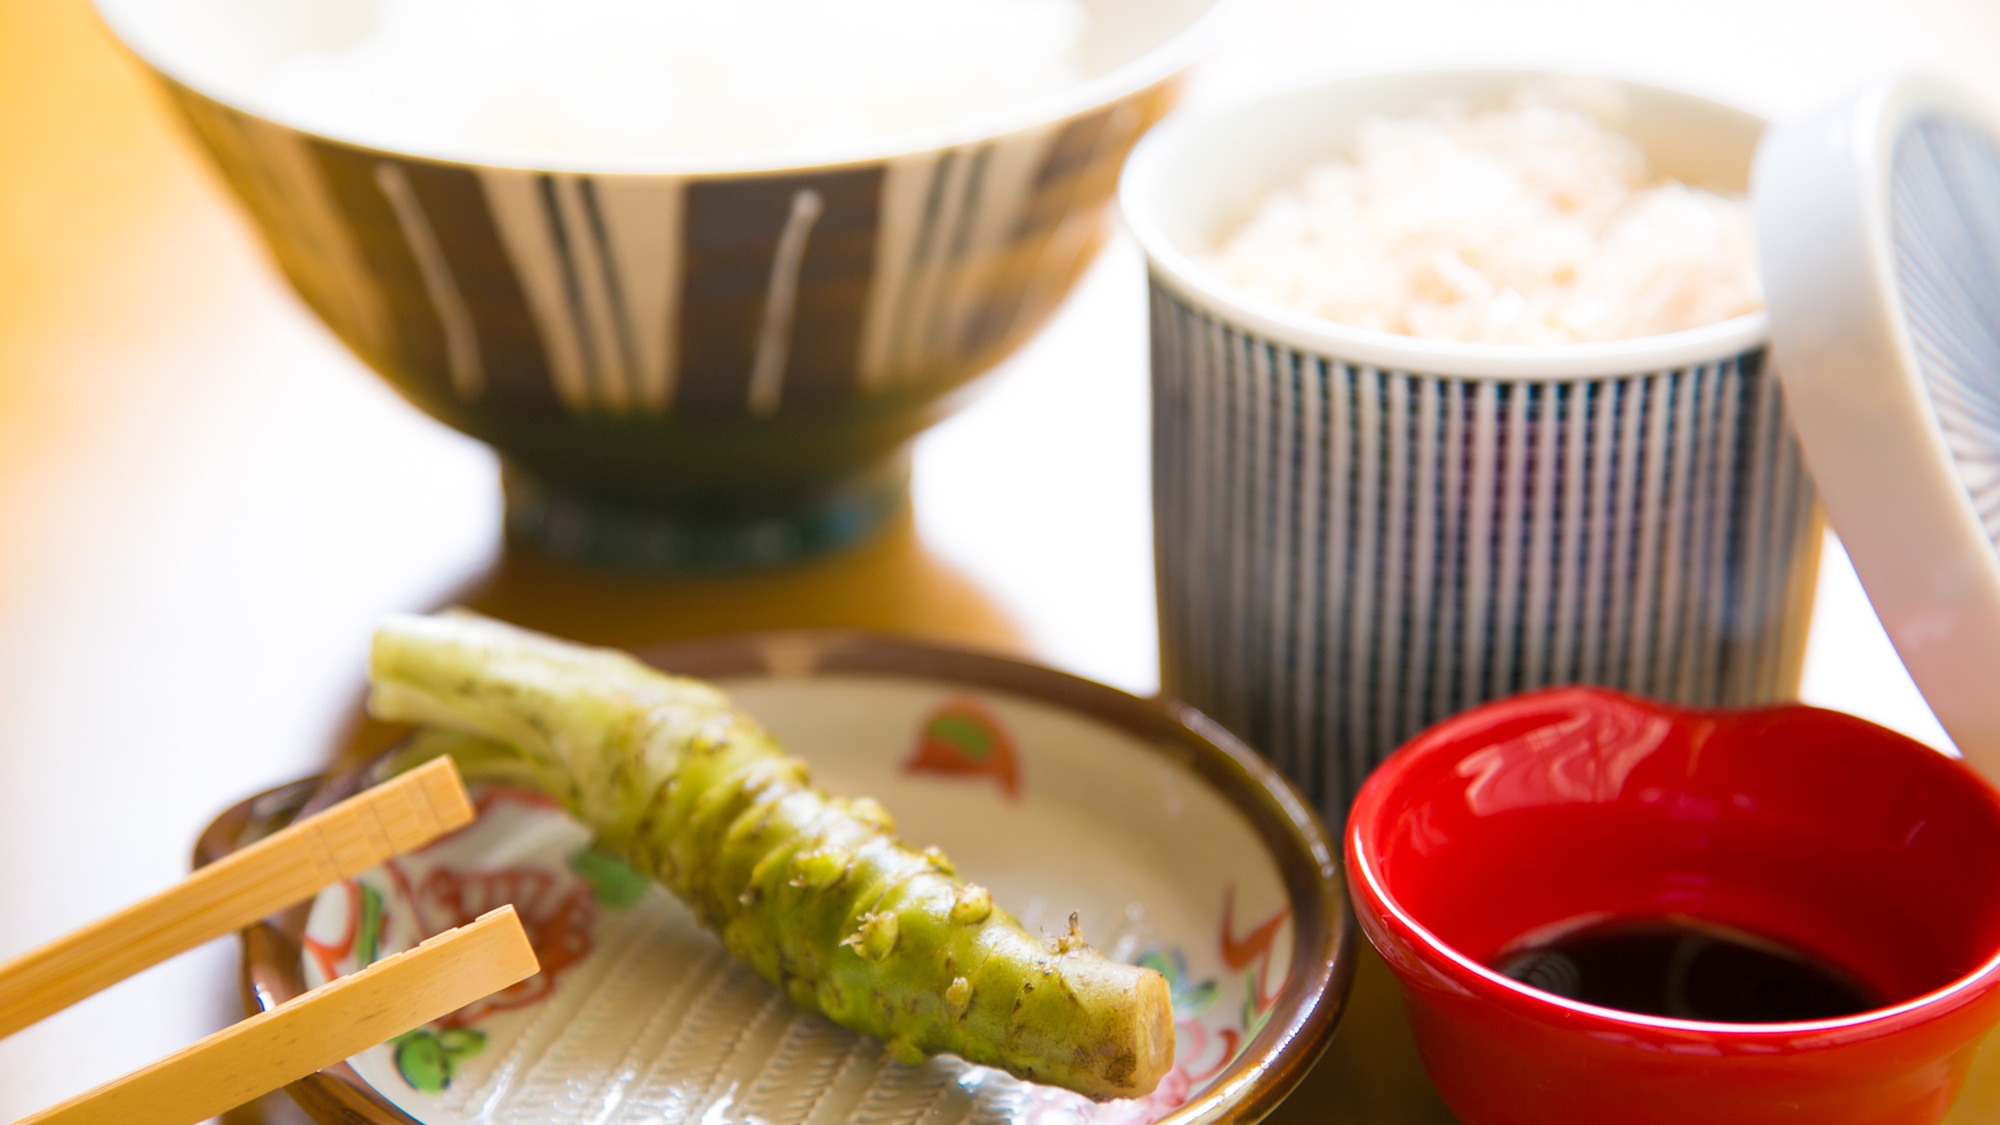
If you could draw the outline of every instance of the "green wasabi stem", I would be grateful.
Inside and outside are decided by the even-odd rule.
[[[910,1063],[943,1052],[1103,1100],[1147,1095],[1171,1066],[1174,1044],[1168,985],[1157,972],[1109,960],[1086,946],[1076,927],[1052,941],[1029,935],[982,887],[959,880],[944,854],[901,844],[886,811],[874,800],[832,797],[810,786],[807,769],[709,684],[662,674],[621,653],[577,646],[475,616],[394,617],[377,632],[372,652],[370,710],[385,720],[434,724],[492,741],[463,740],[464,753],[491,766],[499,743],[520,754],[525,773],[599,834],[598,847],[618,855],[676,892],[735,955],[806,1008],[883,1041],[892,1057]]]

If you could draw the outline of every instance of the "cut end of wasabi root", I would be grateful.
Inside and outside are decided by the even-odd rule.
[[[963,881],[944,852],[904,846],[887,811],[873,799],[832,797],[808,785],[806,768],[711,685],[660,673],[622,653],[578,646],[469,614],[393,617],[379,629],[371,653],[369,710],[381,719],[431,725],[422,750],[477,761],[488,774],[514,760],[507,777],[533,781],[597,833],[600,845],[673,890],[737,957],[806,1008],[882,1041],[892,1058],[909,1063],[942,1052],[1104,1100],[1150,1094],[1173,1064],[1174,1028],[1168,984],[1157,972],[1105,958],[1087,945],[1074,914],[1067,932],[1050,939],[1029,934],[977,884]]]

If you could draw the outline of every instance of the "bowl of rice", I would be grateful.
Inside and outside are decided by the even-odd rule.
[[[1819,515],[1765,350],[1768,336],[1746,190],[1762,120],[1695,95],[1633,82],[1536,72],[1455,70],[1339,78],[1161,126],[1138,147],[1124,174],[1120,202],[1151,266],[1155,508],[1164,689],[1217,717],[1278,760],[1336,822],[1373,764],[1428,724],[1475,703],[1550,684],[1588,681],[1694,706],[1754,705],[1795,695],[1816,568]]]
[[[1247,0],[569,0],[100,0],[100,14],[146,66],[246,208],[288,281],[335,333],[414,405],[500,452],[510,532],[560,556],[657,572],[736,570],[786,564],[863,538],[904,501],[910,439],[954,407],[957,391],[1027,340],[1058,305],[1099,245],[1118,168],[1132,143],[1173,104],[1186,68],[1232,24]]]

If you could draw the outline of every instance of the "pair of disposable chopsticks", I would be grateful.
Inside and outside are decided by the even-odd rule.
[[[451,760],[439,759],[333,806],[203,868],[169,889],[0,966],[0,1036],[8,1035],[147,967],[308,899],[321,889],[468,824],[476,814]],[[513,907],[506,906],[216,1033],[174,1054],[16,1123],[20,1125],[194,1125],[527,978],[539,968]]]

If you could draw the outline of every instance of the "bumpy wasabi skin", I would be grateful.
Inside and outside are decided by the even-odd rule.
[[[808,785],[807,769],[709,684],[662,674],[619,652],[576,646],[473,615],[391,618],[377,633],[372,650],[370,710],[385,720],[435,724],[513,747],[532,778],[599,834],[599,842],[676,892],[735,955],[806,1008],[883,1041],[892,1056],[911,1063],[944,1052],[1102,1100],[1147,1095],[1171,1066],[1174,1044],[1168,986],[1158,973],[1104,958],[1073,932],[1051,940],[1031,936],[978,885],[961,881],[942,852],[905,847],[878,802],[829,796]]]

